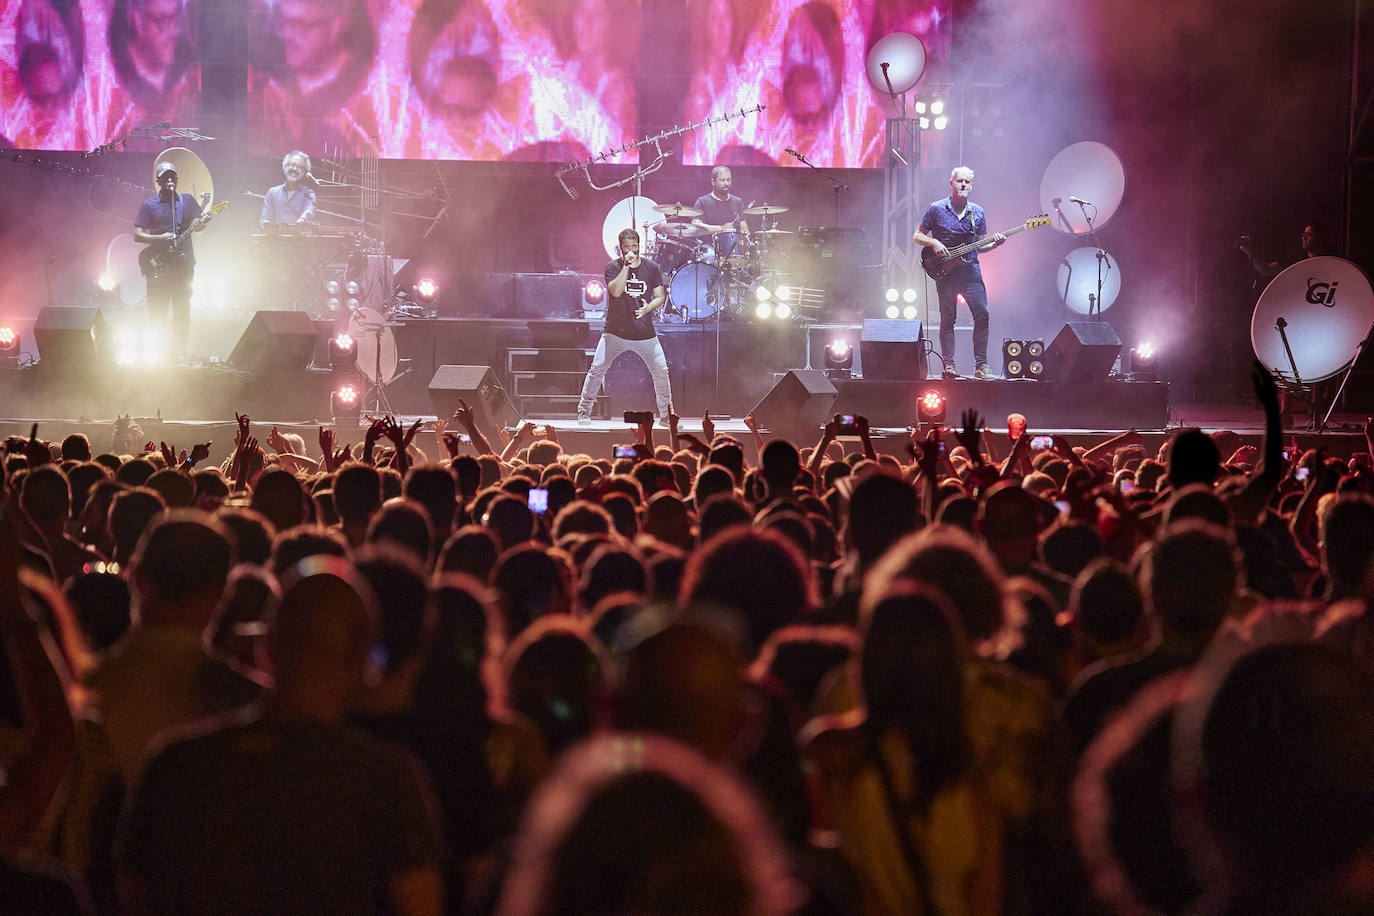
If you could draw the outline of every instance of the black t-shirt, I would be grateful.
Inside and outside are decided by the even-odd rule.
[[[698,219],[709,225],[725,225],[743,217],[745,208],[743,200],[739,196],[731,195],[723,202],[709,193],[697,199],[693,206],[703,211],[703,215]]]
[[[664,285],[661,270],[653,261],[641,259],[639,266],[631,269],[627,273],[625,294],[621,296],[610,296],[606,313],[605,332],[627,340],[645,340],[656,336],[652,315],[636,318],[635,311],[643,304],[652,301],[655,288]],[[604,273],[607,286],[619,274],[623,265],[618,258],[606,264]]]

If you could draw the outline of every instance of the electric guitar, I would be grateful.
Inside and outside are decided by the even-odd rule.
[[[995,242],[991,235],[979,240],[948,249],[945,256],[936,255],[932,248],[923,247],[921,256],[922,266],[925,271],[932,279],[941,280],[953,269],[963,263],[968,263],[966,256],[973,252],[991,247]],[[1027,219],[1024,224],[1005,231],[1001,235],[1008,237],[1023,231],[1038,229],[1050,225],[1051,221],[1047,214],[1042,213]]]
[[[211,217],[216,215],[229,205],[229,200],[222,200],[194,219],[183,228],[172,242],[150,243],[139,254],[139,264],[141,272],[149,280],[156,281],[169,271],[182,257],[182,244]],[[202,194],[202,206],[209,202],[210,194]]]

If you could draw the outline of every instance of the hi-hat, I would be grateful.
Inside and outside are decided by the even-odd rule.
[[[663,204],[652,207],[655,211],[665,214],[670,217],[685,217],[689,218],[702,216],[703,212],[702,210],[678,202],[671,204]]]
[[[743,212],[748,215],[762,215],[764,216],[775,215],[787,212],[789,208],[782,206],[777,206],[764,204],[762,205],[746,208]]]
[[[654,226],[654,231],[659,235],[680,239],[693,238],[705,235],[707,230],[687,223],[665,223]]]

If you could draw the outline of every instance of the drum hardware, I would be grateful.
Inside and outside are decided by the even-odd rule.
[[[671,218],[693,218],[703,216],[703,211],[699,209],[678,202],[671,204],[667,204],[655,205],[652,209],[657,212],[662,213]]]
[[[747,215],[762,216],[775,216],[789,211],[789,207],[770,205],[766,204],[746,208],[743,212]]]
[[[348,320],[348,333],[355,339],[358,370],[370,383],[361,401],[363,408],[377,415],[394,414],[386,390],[388,385],[412,371],[408,360],[399,360],[392,328],[403,326],[402,322],[391,320],[390,313],[384,315],[371,308],[361,307],[353,310]],[[401,369],[402,362],[408,365]]]
[[[1308,429],[1326,427],[1356,362],[1374,330],[1374,290],[1362,269],[1348,260],[1330,255],[1303,259],[1280,272],[1269,282],[1256,304],[1251,327],[1251,344],[1260,363],[1270,370],[1287,391],[1306,389],[1314,391]],[[1319,426],[1314,384],[1345,373]],[[1278,367],[1287,363],[1289,373]]]

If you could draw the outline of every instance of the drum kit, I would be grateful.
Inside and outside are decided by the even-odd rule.
[[[664,271],[668,296],[668,312],[687,322],[742,318],[746,293],[783,272],[778,245],[792,231],[776,227],[777,216],[788,211],[786,207],[765,204],[744,209],[744,215],[762,218],[760,228],[750,233],[729,229],[712,233],[687,221],[702,215],[701,209],[679,203],[652,205],[651,210],[663,215],[663,220],[648,226],[654,237],[648,254]]]

